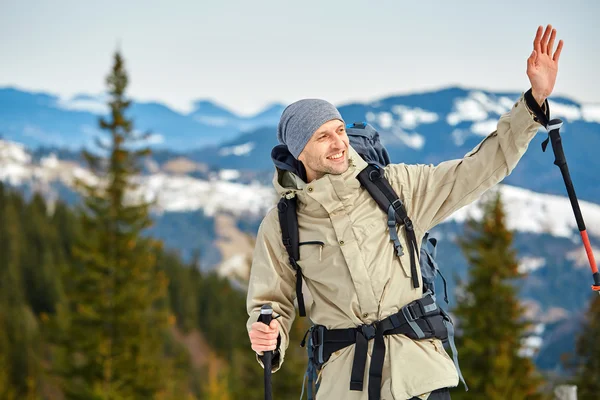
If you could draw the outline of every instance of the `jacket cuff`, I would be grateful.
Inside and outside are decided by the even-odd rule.
[[[275,372],[280,369],[284,359],[285,351],[286,346],[282,346],[282,342],[284,341],[283,337],[280,332],[277,341],[277,348],[273,351],[272,364],[271,372]],[[262,359],[262,355],[256,354],[257,361],[261,366],[264,370],[264,364]]]
[[[521,148],[523,146],[527,146],[529,142],[533,139],[542,125],[535,119],[535,113],[532,113],[525,100],[525,96],[523,93],[510,111],[510,124],[512,139],[517,148]]]
[[[545,99],[544,103],[540,106],[537,102],[533,96],[531,87],[528,91],[523,94],[524,101],[531,116],[534,121],[545,127],[548,123],[550,119],[550,113],[548,99]]]

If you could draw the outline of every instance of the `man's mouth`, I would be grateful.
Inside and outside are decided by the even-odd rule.
[[[338,153],[327,157],[328,160],[337,161],[343,159],[345,152],[345,150],[342,151]]]

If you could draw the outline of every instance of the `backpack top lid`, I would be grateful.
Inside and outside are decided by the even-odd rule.
[[[367,163],[376,165],[382,168],[389,164],[391,161],[388,153],[381,143],[379,135],[374,127],[364,122],[355,122],[352,124],[347,124],[346,129],[350,144],[356,151]]]

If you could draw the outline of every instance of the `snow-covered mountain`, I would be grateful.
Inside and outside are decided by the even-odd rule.
[[[435,164],[451,159],[461,158],[481,141],[483,137],[495,130],[498,117],[510,110],[520,93],[495,93],[478,90],[449,89],[419,94],[391,97],[365,104],[348,104],[338,106],[346,122],[367,121],[380,132],[382,142],[389,152],[392,162]],[[561,130],[565,152],[576,189],[579,197],[594,202],[600,202],[600,162],[596,154],[600,148],[600,105],[580,104],[566,98],[554,97],[550,100],[551,115],[562,119],[565,123]],[[193,151],[188,154],[191,159],[204,162],[216,168],[233,168],[258,171],[268,171],[273,168],[269,153],[276,142],[276,127],[272,126],[251,131],[216,145]],[[538,136],[532,142],[528,151],[505,183],[543,193],[563,195],[565,191],[559,169],[553,165],[554,159],[551,149],[543,153],[540,145],[547,135],[541,128]]]
[[[97,126],[99,116],[107,114],[106,95],[78,95],[71,98],[61,98],[55,95],[44,93],[34,93],[7,87],[0,89],[0,137],[25,144],[32,148],[42,146],[56,146],[76,149],[93,144],[93,137],[99,133]],[[135,121],[135,127],[140,131],[153,133],[149,142],[155,148],[162,148],[182,151],[218,143],[232,138],[246,131],[276,124],[283,106],[275,103],[258,114],[249,117],[239,116],[224,107],[207,100],[195,102],[193,109],[188,113],[181,113],[157,102],[133,102],[129,114]]]

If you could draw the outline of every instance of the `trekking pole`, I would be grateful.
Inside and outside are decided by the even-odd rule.
[[[577,224],[584,246],[590,266],[592,272],[594,284],[590,287],[600,295],[600,274],[594,257],[584,221],[569,171],[559,131],[563,123],[561,119],[554,119],[550,120],[550,112],[547,100],[545,100],[545,112],[532,95],[532,89],[530,89],[523,95],[529,109],[535,114],[537,121],[545,127],[548,132],[549,136],[542,144],[542,149],[544,153],[549,142],[551,143],[555,158],[554,164],[560,168]]]
[[[563,123],[560,119],[554,119],[549,121],[546,127],[549,133],[549,138],[542,143],[542,148],[545,153],[545,151],[549,140],[555,156],[554,164],[560,168],[566,187],[567,191],[574,213],[577,224],[585,249],[593,276],[594,283],[591,288],[600,295],[600,276],[591,246],[579,204],[571,178],[563,148],[559,130]]]
[[[263,357],[264,375],[264,384],[265,400],[272,400],[272,383],[271,379],[272,359],[272,351],[264,351]],[[261,307],[261,322],[269,326],[272,320],[272,316],[273,310],[270,304],[266,304]]]

